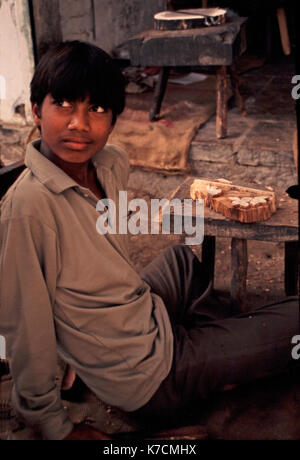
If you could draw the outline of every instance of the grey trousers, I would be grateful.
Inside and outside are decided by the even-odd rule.
[[[154,416],[161,417],[163,413],[171,414],[198,400],[204,399],[209,393],[216,391],[229,384],[239,384],[269,375],[278,374],[300,364],[291,357],[292,346],[291,341],[293,336],[299,334],[299,298],[289,297],[280,303],[269,305],[247,313],[237,314],[229,304],[214,296],[203,265],[187,246],[174,246],[161,254],[143,271],[142,276],[154,292],[162,297],[169,314],[173,330],[174,340],[174,353],[171,371],[147,404],[133,413],[139,416]]]

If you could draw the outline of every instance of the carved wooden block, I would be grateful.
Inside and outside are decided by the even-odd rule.
[[[207,180],[195,179],[191,185],[190,190],[191,199],[204,199],[204,204],[216,212],[223,214],[227,218],[247,223],[256,222],[266,220],[276,211],[276,197],[274,192],[250,188],[242,186],[234,185],[229,181],[222,179],[218,179],[214,181]]]

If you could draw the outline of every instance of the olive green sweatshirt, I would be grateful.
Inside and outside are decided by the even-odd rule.
[[[39,152],[39,139],[28,146],[25,161],[27,167],[1,201],[0,256],[0,334],[6,338],[7,354],[14,383],[13,406],[31,424],[38,425],[46,439],[63,439],[74,427],[61,403],[60,390],[56,384],[57,354],[68,363],[93,392],[106,403],[131,411],[139,408],[150,399],[170,370],[173,352],[173,336],[167,312],[161,298],[150,292],[150,288],[141,278],[130,261],[127,246],[127,235],[101,234],[95,229],[99,213],[96,209],[98,199],[90,190],[81,186]],[[129,172],[129,161],[126,153],[112,145],[106,145],[93,159],[98,178],[108,198],[114,200],[118,208],[118,191],[126,189]]]

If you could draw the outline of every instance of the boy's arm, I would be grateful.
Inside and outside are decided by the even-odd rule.
[[[0,261],[0,332],[6,339],[7,356],[14,383],[12,398],[14,408],[31,424],[38,426],[45,439],[63,439],[72,431],[73,425],[62,405],[60,397],[60,390],[56,384],[57,357],[55,332],[52,307],[54,301],[57,276],[59,272],[59,254],[55,232],[50,228],[32,217],[6,219],[1,221]]]

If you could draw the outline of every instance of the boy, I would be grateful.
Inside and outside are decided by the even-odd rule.
[[[291,338],[298,333],[298,304],[296,298],[249,314],[236,316],[221,304],[213,306],[209,300],[210,284],[203,266],[188,248],[179,246],[167,251],[150,264],[140,277],[130,262],[125,235],[99,234],[96,229],[98,199],[107,197],[117,202],[118,191],[125,189],[129,173],[128,157],[119,148],[106,144],[117,117],[124,108],[124,80],[108,55],[95,46],[75,41],[59,44],[49,49],[37,66],[31,85],[31,98],[34,121],[41,131],[41,139],[29,145],[25,160],[27,168],[5,196],[1,204],[1,286],[0,333],[6,337],[8,357],[14,382],[13,399],[14,408],[31,423],[38,425],[45,439],[104,439],[98,431],[83,425],[73,426],[60,400],[60,391],[55,382],[57,353],[97,396],[107,403],[143,416],[178,410],[211,391],[286,369],[291,363]]]

